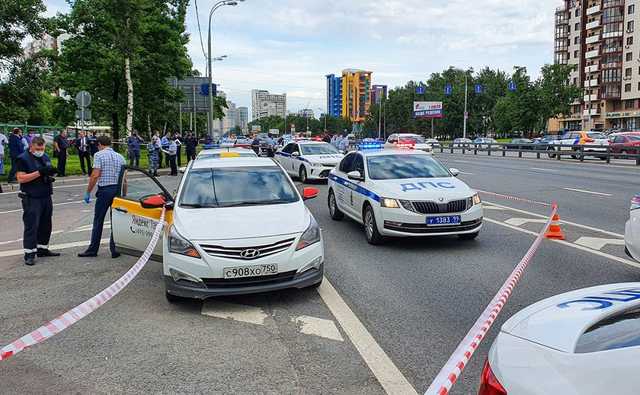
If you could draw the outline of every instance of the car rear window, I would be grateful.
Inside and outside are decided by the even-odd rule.
[[[588,137],[595,139],[607,139],[607,136],[602,133],[596,133],[590,132],[592,133],[587,133]]]
[[[608,318],[598,323],[587,330],[578,340],[575,351],[577,353],[588,353],[618,349],[630,347],[640,346],[640,308],[636,308]]]

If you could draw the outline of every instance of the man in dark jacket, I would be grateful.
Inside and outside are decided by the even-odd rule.
[[[9,150],[11,162],[11,169],[7,180],[11,183],[16,182],[17,163],[18,157],[24,153],[25,149],[22,140],[22,130],[18,128],[14,128],[12,133],[9,138]]]
[[[90,146],[89,138],[86,136],[84,131],[80,131],[78,138],[74,142],[74,146],[76,147],[81,167],[82,173],[86,175],[90,175],[92,171],[91,159]]]
[[[185,140],[186,152],[187,158],[187,162],[193,160],[195,160],[196,156],[196,150],[198,145],[198,141],[197,138],[195,138],[191,132],[189,132]]]
[[[67,150],[69,146],[69,142],[67,138],[66,131],[62,130],[54,139],[54,150],[56,154],[58,159],[57,168],[57,172],[59,177],[66,177],[66,172]]]

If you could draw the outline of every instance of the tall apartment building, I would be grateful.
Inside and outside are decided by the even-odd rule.
[[[579,130],[621,128],[640,129],[640,33],[634,29],[636,25],[640,28],[640,2],[636,0],[565,0],[565,5],[555,11],[555,63],[575,65],[576,67],[569,80],[584,89],[583,97],[572,104],[571,113],[559,119],[561,129]]]
[[[342,78],[334,74],[326,75],[327,83],[327,111],[331,116],[336,117],[342,117]]]
[[[252,90],[252,120],[256,120],[264,117],[273,116],[279,116],[284,118],[286,113],[286,94],[279,95],[275,94],[271,94],[265,90]]]
[[[356,123],[360,123],[364,122],[369,112],[371,104],[371,78],[372,72],[368,71],[352,69],[345,69],[342,74],[342,116],[347,118]]]
[[[241,129],[243,134],[247,134],[248,132],[248,108],[246,107],[238,107],[237,110],[237,124],[240,128]]]

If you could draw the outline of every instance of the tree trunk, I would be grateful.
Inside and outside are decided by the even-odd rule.
[[[118,140],[120,131],[119,126],[119,115],[117,109],[118,108],[114,108],[111,113],[112,129],[112,137],[114,140]],[[119,85],[120,81],[114,76],[114,82],[112,96],[113,103],[118,103],[119,95]]]
[[[132,132],[133,116],[134,106],[133,99],[134,101],[133,88],[133,84],[131,76],[130,57],[127,55],[125,58],[125,77],[127,88],[127,101],[126,124],[126,131],[128,136],[131,136]]]

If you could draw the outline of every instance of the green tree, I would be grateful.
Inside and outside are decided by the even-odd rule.
[[[22,55],[22,42],[29,36],[39,36],[44,32],[45,20],[39,15],[47,10],[41,0],[2,0],[0,3],[0,68],[8,69],[13,65],[14,61]]]
[[[561,114],[569,114],[571,109],[571,103],[580,98],[582,94],[582,90],[577,86],[570,83],[569,75],[575,69],[575,65],[568,65],[554,64],[543,66],[540,77],[536,84],[540,106],[540,110],[538,116],[538,128],[541,130],[545,128],[548,120]]]

